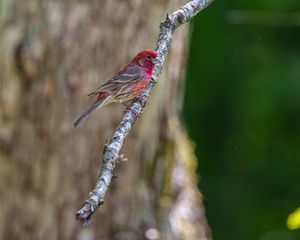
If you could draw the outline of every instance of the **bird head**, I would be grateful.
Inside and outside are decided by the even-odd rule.
[[[133,60],[133,62],[134,62],[143,67],[148,68],[153,68],[156,63],[159,63],[159,60],[157,58],[157,53],[155,51],[149,50],[148,49],[140,52],[139,52]]]

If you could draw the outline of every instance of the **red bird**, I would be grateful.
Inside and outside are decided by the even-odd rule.
[[[137,54],[130,63],[125,66],[120,70],[110,79],[100,86],[93,92],[87,95],[90,96],[97,96],[96,100],[90,107],[74,124],[75,128],[80,123],[91,113],[95,110],[101,107],[110,103],[117,102],[122,103],[131,100],[135,98],[146,89],[150,82],[152,73],[154,66],[158,61],[157,57],[157,53],[151,50],[144,50]]]

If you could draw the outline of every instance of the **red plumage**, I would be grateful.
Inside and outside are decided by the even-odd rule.
[[[130,63],[125,66],[120,70],[110,79],[100,86],[93,92],[87,95],[90,96],[97,96],[95,101],[86,112],[84,112],[78,120],[74,124],[75,127],[87,117],[91,113],[95,110],[101,107],[110,103],[116,102],[120,102],[120,103],[132,100],[135,98],[146,89],[150,82],[152,73],[154,66],[157,61],[157,53],[151,50],[144,50],[139,53],[134,57]]]

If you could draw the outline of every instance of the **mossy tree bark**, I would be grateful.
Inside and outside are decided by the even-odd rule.
[[[91,227],[82,228],[75,219],[76,211],[92,188],[99,171],[99,158],[106,140],[110,138],[120,119],[124,108],[118,104],[105,107],[88,119],[77,129],[72,128],[75,118],[90,104],[84,96],[106,79],[139,50],[153,47],[156,41],[159,23],[166,14],[182,5],[184,1],[115,1],[74,1],[49,1],[27,0],[20,2],[16,0],[2,0],[0,10],[0,70],[0,198],[1,204],[0,227],[0,239],[143,239],[154,233],[148,229],[157,229],[161,239],[208,239],[209,236],[200,195],[197,189],[195,171],[196,163],[192,145],[180,123],[178,116],[180,111],[187,40],[188,25],[181,27],[175,34],[167,64],[144,112],[128,138],[123,151],[130,161],[118,165],[118,179],[113,183],[103,207],[96,212]]]

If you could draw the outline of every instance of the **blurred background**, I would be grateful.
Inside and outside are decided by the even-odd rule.
[[[300,2],[295,0],[277,1],[216,1],[193,21],[192,35],[185,93],[184,118],[189,134],[195,142],[198,161],[199,186],[204,196],[204,203],[209,224],[212,230],[213,238],[217,240],[254,240],[293,240],[300,239],[299,220],[299,212],[290,216],[300,205],[300,43]]]

